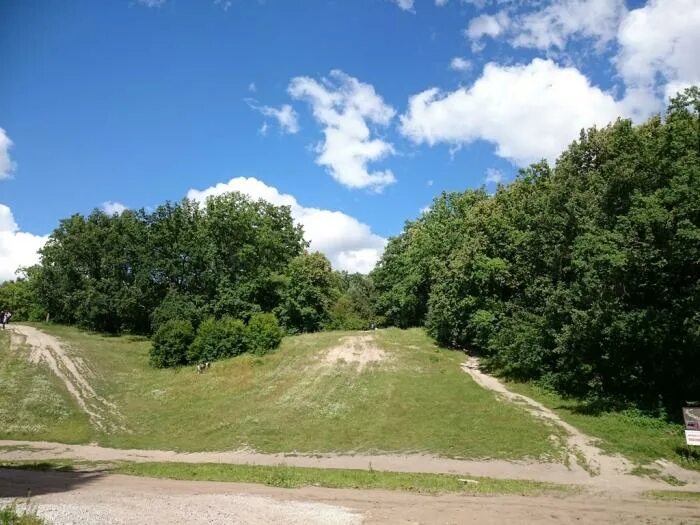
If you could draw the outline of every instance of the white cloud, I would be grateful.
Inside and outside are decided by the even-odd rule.
[[[439,7],[445,6],[448,2],[448,0],[435,0],[435,5]]]
[[[297,114],[293,108],[287,104],[282,105],[279,109],[269,106],[261,106],[257,105],[256,101],[252,99],[246,99],[246,103],[253,109],[259,112],[266,117],[275,119],[279,124],[281,132],[285,134],[294,134],[299,131],[299,127]],[[265,122],[260,130],[263,135],[267,130],[267,125]]]
[[[399,8],[405,11],[411,11],[412,13],[414,6],[414,0],[392,0]]]
[[[464,32],[465,36],[472,41],[472,51],[477,52],[484,48],[481,42],[482,37],[487,36],[494,38],[505,32],[510,24],[510,19],[508,15],[505,11],[501,11],[494,15],[484,14],[474,18],[470,21],[467,28]]]
[[[111,201],[107,201],[101,204],[101,209],[108,215],[120,214],[129,208],[122,203]]]
[[[555,49],[563,50],[571,37],[580,37],[593,39],[600,50],[603,45],[615,39],[619,24],[626,13],[625,0],[556,0],[539,10],[514,18],[512,27],[513,35],[512,42],[514,46],[542,49],[542,50]]]
[[[383,252],[386,243],[386,239],[372,232],[369,226],[342,212],[301,206],[292,195],[280,193],[277,189],[255,178],[238,177],[203,190],[191,189],[187,194],[188,198],[202,202],[208,197],[234,191],[242,193],[254,199],[261,199],[276,205],[290,206],[292,215],[295,221],[303,226],[305,238],[310,242],[310,250],[323,252],[329,259],[335,269],[351,272],[367,273],[373,268]]]
[[[388,170],[369,172],[367,168],[368,163],[377,161],[394,153],[393,145],[378,138],[371,138],[371,133],[368,123],[383,126],[387,126],[395,115],[394,109],[385,103],[371,85],[363,83],[339,70],[332,70],[328,79],[323,78],[319,81],[308,77],[296,77],[291,80],[288,91],[293,98],[307,101],[311,105],[314,117],[323,127],[324,141],[316,146],[318,164],[326,167],[333,178],[348,188],[370,188],[378,192],[396,180],[392,172]]]
[[[433,208],[429,205],[420,208],[419,213],[422,215],[429,213],[432,209]]]
[[[39,236],[20,231],[15,221],[10,208],[4,204],[0,204],[0,282],[14,279],[16,270],[20,267],[33,265],[39,262],[38,250],[43,247],[49,236]]]
[[[700,60],[697,55],[700,48],[700,2],[696,0],[651,0],[643,7],[630,11],[621,24],[617,35],[620,51],[615,60],[617,68],[626,85],[628,99],[643,99],[630,103],[649,112],[658,110],[663,103],[660,98],[672,96],[678,90],[691,85],[700,84]]]
[[[16,166],[16,164],[11,158],[9,154],[9,150],[13,144],[11,140],[4,129],[0,127],[0,180],[10,178]]]
[[[482,76],[470,87],[465,87],[449,93],[442,93],[436,88],[429,89],[410,98],[408,111],[401,118],[401,132],[416,143],[462,145],[480,139],[495,143],[497,155],[522,165],[545,158],[551,161],[573,140],[577,138],[580,129],[595,125],[605,125],[620,115],[624,108],[610,95],[591,85],[588,79],[575,68],[559,66],[550,60],[534,59],[529,65],[501,66],[492,63],[485,66]]]
[[[255,82],[251,82],[248,86],[248,91],[252,93],[256,92],[257,88]]]
[[[472,65],[470,61],[462,57],[454,57],[450,63],[450,69],[463,72],[471,69]]]
[[[501,183],[504,179],[503,173],[499,170],[494,168],[489,168],[486,173],[485,182],[487,184],[497,184]]]
[[[548,50],[563,50],[571,38],[588,38],[594,41],[598,50],[602,50],[607,43],[615,39],[619,24],[627,12],[624,0],[555,0],[544,6],[540,3],[530,3],[538,9],[528,11],[518,10],[510,6],[494,14],[483,14],[471,20],[464,35],[471,40],[473,50],[477,51],[484,47],[480,40],[486,36],[493,38],[507,37],[513,46]]]

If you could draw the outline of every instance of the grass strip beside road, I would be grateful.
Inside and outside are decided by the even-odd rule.
[[[572,494],[579,490],[575,486],[542,482],[440,474],[410,473],[354,469],[328,469],[295,467],[284,465],[268,466],[221,464],[217,463],[187,464],[164,462],[135,463],[131,462],[99,463],[65,460],[39,462],[25,461],[0,462],[0,468],[27,470],[63,472],[82,471],[95,471],[144,477],[179,480],[228,482],[260,484],[282,488],[319,487],[345,489],[377,489],[402,491],[426,494],[461,493],[478,495],[499,494],[530,495],[551,494]]]
[[[129,463],[117,465],[113,472],[132,475],[183,480],[255,483],[284,488],[298,488],[308,486],[315,486],[329,488],[373,489],[396,490],[431,494],[446,493],[495,494],[512,494],[527,495],[547,493],[568,493],[576,489],[566,485],[522,480],[515,480],[422,473],[403,473],[382,471],[351,469],[326,469],[293,467],[284,465],[270,466],[239,465],[207,463],[203,464],[153,463]]]

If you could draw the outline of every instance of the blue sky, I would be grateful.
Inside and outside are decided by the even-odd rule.
[[[692,49],[700,49],[700,3],[693,0],[653,0],[645,3],[610,0],[564,0],[540,2],[439,0],[287,1],[132,0],[51,2],[0,0],[0,47],[3,57],[0,102],[0,280],[11,278],[17,266],[37,261],[35,253],[61,218],[101,206],[110,211],[153,206],[188,195],[197,198],[231,189],[293,206],[294,217],[305,226],[313,247],[325,252],[338,269],[369,271],[379,255],[387,237],[399,233],[406,219],[414,218],[441,192],[509,181],[522,166],[541,158],[552,160],[583,126],[603,125],[621,114],[638,120],[662,109],[669,93],[700,80],[700,67]]]

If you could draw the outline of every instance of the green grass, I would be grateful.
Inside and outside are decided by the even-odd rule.
[[[95,471],[156,478],[184,480],[230,482],[261,484],[283,488],[297,488],[311,486],[330,488],[361,489],[377,489],[405,491],[429,494],[450,493],[483,494],[509,494],[532,495],[547,493],[552,494],[571,494],[581,490],[575,486],[523,480],[515,480],[441,474],[413,473],[404,473],[356,469],[329,469],[294,467],[284,465],[264,466],[211,463],[195,464],[160,462],[139,463],[129,462],[96,463],[65,460],[52,460],[43,462],[23,461],[0,462],[0,468],[41,471],[67,472],[76,471]]]
[[[641,465],[649,464],[658,459],[668,459],[686,468],[700,470],[700,450],[686,445],[682,425],[670,423],[661,419],[647,416],[636,411],[613,411],[591,414],[583,402],[563,398],[534,384],[508,383],[508,387],[512,390],[535,399],[554,411],[565,421],[587,434],[600,440],[599,445],[604,451],[611,453],[619,453]]]
[[[58,378],[44,364],[38,365],[30,364],[27,358],[28,349],[24,346],[16,351],[10,349],[10,332],[0,330],[0,439],[25,439],[58,441],[68,443],[86,442],[93,436],[87,418],[76,406],[70,395]]]
[[[645,493],[645,496],[655,499],[675,501],[691,501],[700,503],[700,492],[690,492],[667,490],[659,490],[657,491],[650,491]]]
[[[358,372],[350,363],[324,367],[319,360],[324,350],[338,344],[340,338],[353,333],[334,332],[311,334],[285,338],[279,350],[264,357],[243,356],[215,363],[209,372],[198,376],[191,368],[158,371],[148,366],[149,341],[141,338],[103,336],[63,326],[37,325],[64,340],[85,359],[96,374],[92,382],[97,393],[116,403],[126,418],[126,431],[95,437],[100,444],[123,448],[157,448],[187,451],[229,450],[247,446],[262,452],[337,453],[425,452],[452,457],[477,458],[521,458],[560,459],[560,452],[548,437],[557,431],[517,407],[498,401],[493,394],[477,386],[458,366],[464,359],[464,354],[437,348],[421,330],[385,329],[374,333],[379,345],[390,355],[390,361]]]
[[[27,499],[22,506],[22,504],[16,500],[7,505],[0,505],[0,525],[45,525],[46,521],[38,516],[35,510]]]
[[[452,492],[478,494],[540,494],[545,492],[568,493],[575,489],[565,485],[519,480],[510,480],[437,474],[405,473],[350,469],[325,469],[292,467],[283,465],[269,466],[208,464],[155,463],[130,463],[117,466],[114,471],[125,474],[161,478],[205,481],[220,481],[262,484],[285,488],[297,488],[307,486],[317,486],[331,488],[376,489],[407,491],[425,493],[443,493]]]

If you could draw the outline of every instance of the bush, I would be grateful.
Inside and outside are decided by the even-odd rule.
[[[256,355],[262,355],[278,347],[282,339],[284,333],[275,315],[271,313],[257,313],[252,316],[248,324],[247,330],[248,334],[249,350]]]
[[[152,347],[150,351],[150,361],[151,365],[157,368],[173,367],[183,365],[187,363],[187,351],[194,338],[194,331],[192,325],[189,321],[177,320],[171,320],[161,324],[155,333],[152,338]]]
[[[247,331],[245,324],[237,319],[226,317],[220,320],[208,319],[201,323],[196,336],[187,353],[188,360],[192,363],[217,360],[238,355],[248,350]]]

